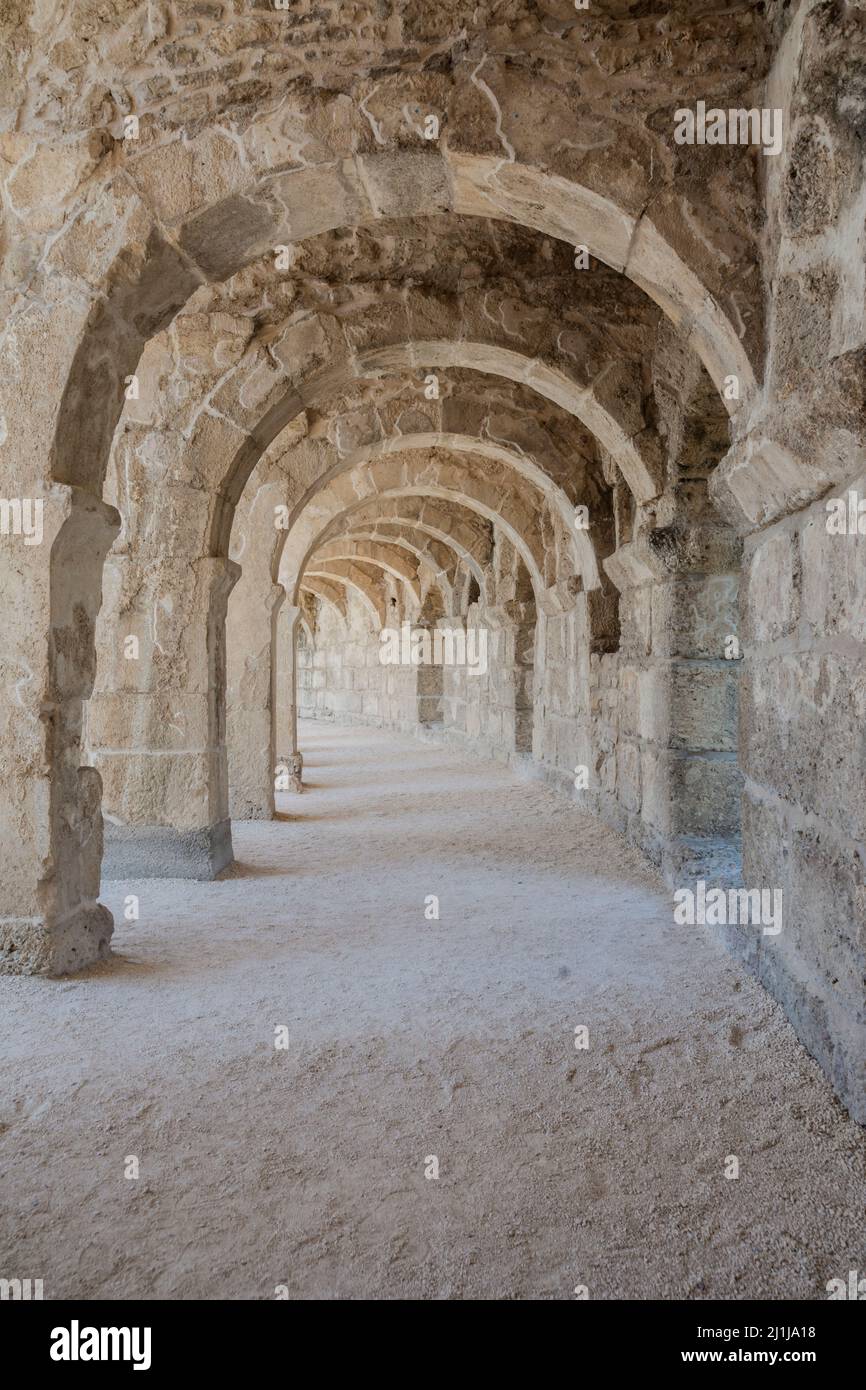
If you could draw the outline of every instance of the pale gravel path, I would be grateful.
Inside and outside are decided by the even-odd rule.
[[[579,1282],[596,1298],[824,1298],[827,1279],[865,1268],[866,1136],[845,1114],[771,999],[699,929],[674,926],[668,897],[638,855],[547,787],[520,783],[507,771],[385,733],[316,725],[304,732],[309,791],[280,801],[292,819],[234,827],[239,869],[213,885],[157,881],[110,885],[103,896],[118,920],[114,962],[68,982],[0,979],[4,1042],[0,1107],[0,1277],[43,1277],[48,1297],[268,1298],[283,1283],[294,1297],[570,1297]],[[141,922],[122,923],[123,895],[140,894]],[[440,896],[441,921],[424,921],[424,896]],[[574,1051],[574,1025],[590,1026],[590,1051]],[[289,1025],[290,1051],[274,1050],[274,1025]],[[141,1179],[123,1179],[124,1157],[139,1156]],[[439,1156],[440,1181],[424,1180],[424,1158]],[[728,1153],[742,1162],[737,1182],[722,1176]]]

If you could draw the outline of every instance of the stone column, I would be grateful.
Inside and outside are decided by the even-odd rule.
[[[297,650],[301,613],[300,607],[286,604],[279,611],[274,630],[272,663],[275,685],[274,711],[275,715],[274,745],[277,752],[277,789],[298,793],[302,792],[303,757],[298,748],[298,696],[297,679],[298,673]]]
[[[655,530],[625,544],[603,563],[620,592],[621,644],[619,655],[619,726],[617,744],[616,797],[627,818],[626,830],[663,869],[670,882],[697,874],[729,876],[736,873],[742,780],[737,761],[737,707],[739,676],[738,643],[737,612],[740,545],[734,534],[721,524]]]
[[[246,572],[231,595],[227,624],[227,659],[228,683],[226,712],[230,814],[233,819],[273,819],[275,778],[280,779],[277,764],[275,704],[278,618],[286,593],[281,585],[274,584],[263,594]]]
[[[222,557],[202,557],[190,564],[170,593],[137,593],[135,607],[122,613],[115,603],[117,631],[102,633],[106,648],[99,656],[108,668],[88,711],[88,739],[93,762],[104,782],[106,878],[149,877],[212,878],[232,860],[225,725],[226,654],[225,627],[228,596],[241,571],[237,565]],[[113,582],[120,585],[126,557],[118,556],[113,567]]]
[[[508,605],[510,621],[510,644],[512,656],[510,667],[510,678],[514,715],[514,752],[531,757],[533,751],[536,625],[536,604],[515,601]]]
[[[429,636],[431,659],[430,664],[421,663],[415,669],[417,716],[418,724],[424,727],[443,723],[443,713],[444,673],[442,664],[435,664],[434,635],[436,628],[450,625],[443,621],[419,620],[412,625],[413,632],[425,630]]]
[[[103,563],[121,523],[117,511],[79,488],[48,483],[31,492],[30,501],[40,503],[41,537],[29,545],[24,534],[6,534],[0,541],[0,586],[9,599],[0,663],[5,694],[0,740],[4,795],[0,799],[0,834],[4,849],[3,873],[0,877],[0,972],[61,974],[82,968],[107,955],[113,924],[109,911],[98,903],[102,846],[99,775],[81,763],[82,708],[93,687],[95,664],[94,629],[100,605]]]
[[[477,734],[493,757],[501,759],[516,753],[532,756],[534,710],[535,604],[509,600],[500,605],[487,607],[480,614],[476,625],[487,632],[487,674],[473,673],[467,668],[465,687],[470,726],[477,727]],[[470,616],[466,621],[467,629],[475,627],[476,621]],[[473,703],[478,707],[475,722],[471,713]]]

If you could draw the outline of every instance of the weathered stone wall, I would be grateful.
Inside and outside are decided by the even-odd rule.
[[[785,1007],[800,1037],[824,1068],[853,1114],[866,1122],[866,743],[866,535],[828,532],[828,503],[866,498],[866,260],[863,242],[866,195],[863,134],[866,123],[866,21],[855,5],[804,3],[789,13],[777,6],[781,41],[767,96],[786,111],[785,153],[768,171],[765,276],[770,307],[766,386],[749,423],[746,445],[726,459],[716,484],[719,500],[738,499],[751,520],[745,542],[740,627],[745,652],[738,751],[745,782],[743,805],[743,882],[783,890],[783,929],[776,938],[733,928],[728,939]]]
[[[590,718],[589,677],[590,658],[585,597],[578,594],[575,604],[567,613],[559,615],[539,614],[536,647],[533,732],[533,756],[549,770],[550,779],[565,789],[573,787],[576,766],[587,765],[602,783],[600,760],[591,756],[589,749],[589,722]],[[599,727],[595,735],[599,750],[605,746],[605,731]],[[593,777],[594,788],[599,784]]]
[[[736,944],[787,1008],[800,1034],[859,1118],[866,1119],[866,1049],[863,986],[866,973],[866,797],[864,793],[863,732],[866,721],[866,535],[828,534],[826,502],[820,501],[748,539],[743,622],[748,658],[744,681],[740,746],[745,782],[743,838],[745,883],[781,888],[784,896],[784,927],[777,940],[738,937]],[[866,497],[866,472],[850,482],[860,499]]]
[[[326,602],[319,603],[313,645],[298,645],[299,717],[333,720],[337,722],[361,722],[413,733],[419,722],[417,672],[415,668],[398,665],[382,665],[379,659],[381,648],[378,627],[360,598],[349,590],[345,618]]]
[[[640,575],[642,581],[619,595],[620,639],[616,652],[595,651],[584,596],[567,615],[542,617],[540,639],[542,654],[536,698],[534,751],[545,775],[631,838],[676,883],[683,865],[695,860],[707,870],[737,870],[740,782],[736,754],[738,663],[725,657],[726,638],[736,630],[738,576],[724,573],[712,576],[687,574],[678,578]]]
[[[479,605],[472,604],[465,618],[449,618],[444,621],[455,630],[463,629],[471,656],[485,651],[484,663],[474,660],[471,665],[447,664],[442,668],[443,692],[443,734],[452,742],[465,742],[478,754],[498,760],[514,762],[517,757],[527,759],[532,754],[535,627],[533,611],[528,621],[520,622],[501,612],[485,613]]]

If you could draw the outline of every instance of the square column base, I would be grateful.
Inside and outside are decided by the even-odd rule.
[[[0,974],[60,976],[78,971],[108,958],[114,923],[111,913],[100,903],[88,903],[80,906],[70,917],[59,923],[51,923],[45,920],[0,919]]]
[[[148,878],[169,878],[211,880],[233,861],[230,819],[216,825],[194,830],[181,830],[164,826],[120,826],[105,822],[102,879],[121,880]]]

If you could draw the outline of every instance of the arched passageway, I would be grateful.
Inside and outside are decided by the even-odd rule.
[[[375,865],[379,907],[405,927],[418,901],[426,965],[439,971],[447,921],[463,983],[483,1034],[525,1023],[516,980],[528,981],[529,1035],[547,1056],[565,998],[606,1049],[579,1076],[602,1128],[601,1065],[651,1147],[665,1116],[678,1135],[685,1071],[697,1065],[704,1110],[791,1094],[784,1067],[748,1055],[747,1037],[772,1036],[814,1115],[845,1147],[866,1115],[863,738],[862,508],[865,393],[861,17],[855,4],[733,5],[721,20],[709,4],[600,4],[584,15],[567,0],[522,5],[360,6],[353,39],[327,5],[293,18],[269,5],[198,5],[190,15],[133,1],[97,21],[32,5],[8,37],[10,105],[4,117],[0,451],[0,576],[12,615],[1,659],[0,974],[86,977],[86,1000],[125,999],[126,973],[165,950],[191,988],[192,956],[167,942],[210,912],[216,979],[261,999],[270,956],[293,984],[333,980],[356,903],[373,950],[370,1045],[401,1065],[400,958],[372,928],[364,873]],[[670,1288],[705,1297],[737,1275],[733,1225],[724,1217],[725,1257],[702,1284],[685,1236]],[[615,1145],[586,1189],[599,1194],[599,1232],[640,1230],[649,1195],[636,1179],[634,1207],[606,1206]],[[566,1267],[559,1234],[548,1238],[537,1274],[496,1250],[515,1292],[547,1295]],[[703,103],[710,84],[733,138],[680,140],[676,113]],[[442,1023],[437,1064],[451,1100],[460,1089],[466,1016]],[[304,953],[294,928],[319,895],[337,925]],[[841,1268],[854,1260],[847,1189],[830,1223]],[[803,1232],[819,1144],[793,1186],[794,1226]],[[372,1292],[393,1290],[369,1230],[360,1242]],[[394,1113],[359,1086],[355,1111],[392,1125]],[[805,1298],[823,1263],[784,1272]],[[616,1283],[598,1244],[589,1251],[602,1291]],[[778,1287],[760,1260],[747,1271],[748,1290]],[[305,1290],[334,1275],[327,1259],[298,1275]],[[501,948],[501,992],[478,962]],[[735,1153],[744,1140],[721,1124],[711,1138]],[[482,1141],[502,1115],[481,1099]],[[654,997],[669,1023],[649,1026]]]

